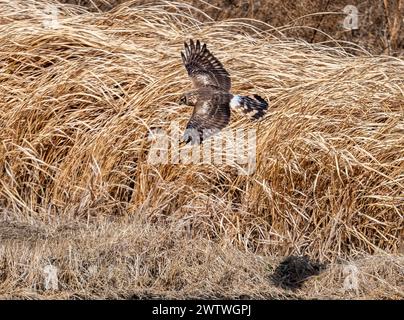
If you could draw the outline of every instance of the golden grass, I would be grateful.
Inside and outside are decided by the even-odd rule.
[[[372,56],[351,43],[331,48],[286,38],[279,29],[264,32],[244,19],[202,23],[193,17],[194,8],[173,2],[150,6],[136,6],[134,0],[106,13],[91,13],[80,7],[59,5],[59,25],[55,29],[43,27],[43,1],[0,1],[0,86],[0,204],[3,220],[1,256],[3,265],[0,277],[0,296],[36,297],[43,292],[40,266],[49,261],[61,270],[62,291],[49,293],[52,298],[75,297],[185,296],[334,297],[341,296],[339,259],[356,260],[372,276],[354,297],[402,297],[402,282],[397,278],[402,270],[402,257],[398,255],[403,236],[404,64],[402,60],[387,56]],[[147,161],[150,143],[146,136],[152,127],[168,129],[172,120],[178,120],[184,128],[192,110],[175,102],[190,85],[179,55],[184,39],[202,39],[232,74],[233,93],[258,93],[270,102],[269,114],[258,124],[235,116],[231,128],[257,128],[257,171],[252,175],[242,176],[231,166],[184,164],[151,165]],[[328,271],[314,280],[310,293],[289,293],[270,284],[268,265],[275,265],[276,257],[302,255],[332,263]],[[363,53],[357,57],[347,53],[344,45]],[[89,265],[97,265],[95,275],[85,277]]]

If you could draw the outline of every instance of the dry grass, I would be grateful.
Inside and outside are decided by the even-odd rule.
[[[0,299],[14,298],[35,299],[56,299],[111,298],[125,299],[138,298],[223,298],[316,299],[364,299],[403,299],[403,257],[382,254],[331,264],[321,273],[309,278],[300,288],[293,290],[273,282],[271,277],[283,259],[279,257],[260,255],[238,249],[228,244],[213,242],[198,236],[191,238],[185,236],[180,224],[181,220],[163,225],[149,222],[147,218],[138,216],[114,222],[102,217],[88,223],[75,221],[71,223],[30,226],[18,222],[2,221],[0,255]],[[58,266],[59,290],[44,290],[44,267],[50,264]],[[358,289],[346,290],[344,283],[352,267],[357,268]],[[285,282],[291,277],[297,276],[284,273]]]
[[[201,0],[177,0],[178,2],[189,3],[204,12],[200,14],[195,13],[198,18],[205,21],[212,19],[219,21],[227,19],[240,18],[254,19],[263,21],[277,28],[282,28],[285,34],[290,37],[299,38],[312,43],[326,43],[332,46],[332,38],[341,41],[349,41],[357,44],[374,54],[385,54],[402,56],[404,52],[404,26],[401,19],[404,14],[404,0],[326,0],[302,0],[296,1],[274,0],[211,0],[207,1]],[[78,4],[94,11],[107,11],[122,3],[129,2],[131,0],[58,0],[64,3]],[[348,5],[357,7],[358,12],[358,29],[352,30],[347,30],[342,26],[347,15],[343,10]],[[137,0],[136,4],[156,3],[156,0]]]
[[[55,29],[43,28],[42,1],[0,1],[0,86],[0,187],[0,205],[3,222],[0,226],[0,297],[118,297],[153,296],[176,297],[312,297],[403,298],[403,259],[400,253],[403,233],[404,111],[404,62],[390,56],[371,56],[353,43],[331,48],[286,38],[280,28],[265,32],[243,20],[200,23],[193,15],[193,7],[173,3],[156,6],[119,6],[106,13],[90,13],[79,7],[59,5],[59,26]],[[151,127],[168,128],[174,119],[185,125],[191,110],[176,104],[178,96],[190,86],[179,55],[184,40],[192,37],[205,41],[232,74],[234,93],[255,92],[270,101],[270,112],[262,122],[254,123],[235,117],[230,127],[257,128],[257,171],[252,175],[240,177],[233,166],[182,164],[152,165],[146,162],[151,142],[146,138]],[[329,263],[326,271],[308,280],[303,287],[293,291],[275,286],[269,277],[282,257],[293,255],[308,255],[313,260]],[[356,265],[362,277],[357,291],[343,291],[343,260]],[[59,268],[60,291],[44,291],[42,269],[49,262]],[[362,52],[360,56],[349,55],[343,46]]]

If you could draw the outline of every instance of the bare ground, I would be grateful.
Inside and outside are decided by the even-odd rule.
[[[196,12],[180,6],[119,6],[105,13],[88,12],[82,7],[60,6],[60,24],[55,29],[43,27],[42,1],[0,1],[0,70],[0,199],[0,298],[117,298],[128,299],[145,297],[194,298],[404,299],[403,257],[403,173],[404,135],[403,103],[404,65],[401,58],[373,55],[351,43],[331,48],[281,36],[277,28],[271,33],[246,24],[245,20],[198,22]],[[204,40],[231,72],[234,90],[241,93],[257,92],[270,102],[270,113],[259,124],[235,117],[230,128],[257,129],[257,169],[251,176],[237,175],[236,165],[150,164],[147,160],[151,144],[146,135],[151,128],[167,128],[174,119],[184,126],[191,110],[177,105],[177,97],[190,85],[179,55],[183,41],[191,37]],[[56,270],[57,287],[47,287],[50,267]]]

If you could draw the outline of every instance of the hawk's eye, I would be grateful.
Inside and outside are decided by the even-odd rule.
[[[181,97],[179,102],[181,103],[179,104],[186,104],[186,98],[187,97],[183,96]]]

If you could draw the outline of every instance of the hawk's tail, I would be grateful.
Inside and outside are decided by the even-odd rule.
[[[250,116],[255,119],[258,119],[264,116],[268,108],[268,104],[263,98],[259,96],[254,94],[252,97],[248,96],[242,96],[236,95],[231,99],[230,104],[231,109],[237,111],[241,111],[245,114]]]

